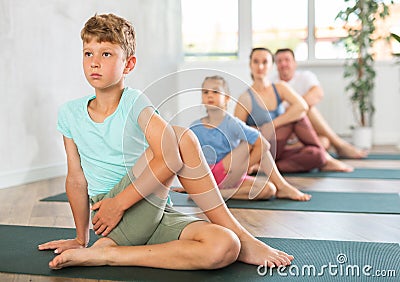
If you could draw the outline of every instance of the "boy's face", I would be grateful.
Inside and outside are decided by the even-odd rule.
[[[217,107],[221,109],[225,109],[227,104],[229,100],[229,97],[225,91],[222,80],[212,79],[208,79],[203,83],[202,92],[202,102],[206,107],[207,109],[211,109]]]
[[[89,42],[83,42],[83,65],[85,76],[89,83],[96,89],[106,89],[114,86],[123,87],[124,75],[128,73],[133,69],[135,61],[135,56],[127,59],[123,50],[119,45],[108,42],[98,42],[96,38],[94,38]]]

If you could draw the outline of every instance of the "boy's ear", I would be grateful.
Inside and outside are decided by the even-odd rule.
[[[124,74],[128,74],[129,72],[133,70],[136,64],[136,57],[134,56],[132,56],[128,58],[126,62],[126,66],[124,70]]]

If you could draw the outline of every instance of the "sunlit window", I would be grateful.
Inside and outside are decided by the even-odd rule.
[[[340,20],[335,20],[338,13],[345,7],[345,3],[343,1],[331,0],[315,0],[315,34],[314,32],[315,40],[315,59],[326,59],[345,58],[346,54],[342,44],[335,44],[339,38],[344,37],[348,34],[346,32],[343,28],[344,23]]]
[[[284,0],[276,1],[252,0],[252,25],[253,47],[266,47],[273,51],[279,48],[290,48],[295,51],[297,59],[302,60],[307,59],[308,48],[306,40],[308,35],[307,30],[307,7],[308,0]]]
[[[182,18],[182,28],[183,46],[186,59],[190,60],[191,58],[216,59],[224,58],[229,59],[236,58],[238,53],[238,4],[237,0],[204,0],[200,1],[186,0],[181,0]]]
[[[238,60],[239,44],[246,49],[254,47],[267,47],[273,52],[280,48],[290,48],[294,50],[297,60],[342,59],[348,57],[342,44],[338,43],[338,39],[346,36],[346,31],[343,27],[344,23],[335,16],[349,5],[347,1],[331,0],[282,0],[278,1],[256,0],[181,0],[182,16],[182,27],[183,45],[186,61],[201,60]],[[387,36],[389,31],[400,35],[400,1],[395,1],[395,4],[390,4],[390,16],[384,21],[377,21],[377,36]],[[375,58],[379,60],[391,58],[393,53],[400,53],[400,43],[393,40],[389,43],[383,40],[376,43],[374,47]],[[239,1],[243,9],[243,5],[249,11],[247,15],[238,11]],[[239,38],[239,34],[246,35],[246,39]],[[239,22],[244,23],[245,27],[239,26]],[[358,24],[355,20],[354,25]]]

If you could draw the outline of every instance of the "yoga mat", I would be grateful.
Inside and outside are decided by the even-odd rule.
[[[366,157],[359,160],[400,160],[400,154],[379,153],[378,153],[371,153]],[[330,153],[334,158],[341,159],[352,159],[350,158],[340,157],[336,154],[334,153]]]
[[[238,200],[231,199],[227,201],[227,207],[232,208],[254,209],[273,210],[309,211],[322,212],[337,212],[360,213],[400,214],[400,195],[393,193],[365,193],[343,192],[330,192],[306,191],[313,196],[310,201],[304,202],[295,201],[284,199],[274,199],[262,201]],[[183,193],[178,193],[170,191],[170,195],[174,206],[196,207],[196,205],[192,200],[188,199],[188,195]],[[63,193],[40,200],[42,201],[67,201],[66,193]]]
[[[62,238],[72,238],[76,235],[74,229],[0,225],[1,246],[0,259],[0,272],[74,278],[99,279],[125,281],[230,281],[318,281],[397,281],[400,274],[400,247],[398,243],[382,243],[293,239],[269,238],[259,238],[271,246],[282,250],[295,256],[292,266],[277,271],[238,262],[219,270],[203,271],[179,271],[137,267],[111,267],[107,266],[95,267],[72,267],[59,270],[52,270],[48,269],[48,263],[54,256],[53,251],[37,251],[37,245],[47,241]],[[386,277],[376,280],[374,276],[379,273],[381,277],[384,272]]]
[[[67,194],[65,193],[61,193],[56,195],[55,195],[44,198],[39,201],[52,202],[68,202]]]
[[[311,200],[306,202],[295,201],[284,199],[274,199],[261,201],[239,200],[230,199],[226,203],[229,208],[255,209],[270,210],[312,211],[313,212],[336,212],[359,213],[390,214],[400,214],[400,195],[393,193],[388,194],[380,193],[363,193],[331,192],[305,191],[313,196]],[[174,206],[186,206],[195,207],[196,205],[193,201],[189,199],[187,194],[171,192],[170,194]]]
[[[366,179],[400,179],[400,169],[389,169],[367,168],[355,168],[353,172],[325,172],[315,171],[300,173],[283,173],[284,176],[289,177],[304,177],[325,178],[343,178]]]

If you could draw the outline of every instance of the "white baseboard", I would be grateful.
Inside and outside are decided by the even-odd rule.
[[[21,185],[28,183],[37,181],[56,177],[66,175],[67,170],[65,162],[61,164],[55,164],[41,167],[29,168],[16,171],[2,172],[0,175],[0,189],[5,188]]]

